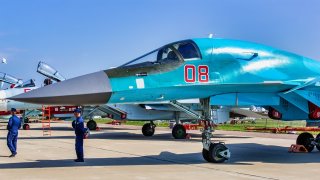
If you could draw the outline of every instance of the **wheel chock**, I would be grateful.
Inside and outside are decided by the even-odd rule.
[[[96,131],[100,131],[101,130],[100,127],[97,126],[96,129]]]
[[[187,134],[186,137],[186,139],[191,139],[191,135],[189,134]]]
[[[306,146],[296,144],[292,144],[290,147],[288,152],[293,153],[308,153],[308,150],[304,147]]]

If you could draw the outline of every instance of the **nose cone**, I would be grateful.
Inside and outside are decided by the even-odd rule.
[[[102,71],[78,77],[61,82],[57,83],[27,92],[10,98],[9,99],[23,102],[46,105],[93,105],[104,104],[108,102],[112,93],[112,90],[109,79],[106,73]]]

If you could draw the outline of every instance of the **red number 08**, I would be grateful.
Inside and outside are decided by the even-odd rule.
[[[197,69],[196,70],[196,66],[192,65],[185,65],[184,70],[184,74],[185,82],[190,83],[195,83],[196,81],[196,79],[200,82],[209,82],[209,67],[205,65],[199,65]],[[196,77],[196,71],[198,72],[198,76]]]

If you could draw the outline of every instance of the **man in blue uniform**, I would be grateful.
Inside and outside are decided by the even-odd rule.
[[[82,117],[81,116],[81,110],[77,108],[77,109],[74,110],[74,116],[76,117],[75,124],[75,128],[74,126],[76,136],[75,143],[75,148],[77,156],[77,160],[76,158],[75,162],[84,162],[83,144],[84,134],[85,134],[84,121]]]
[[[7,140],[7,145],[11,152],[10,158],[15,157],[17,153],[17,147],[18,131],[21,127],[21,120],[16,115],[16,110],[17,109],[13,108],[11,110],[11,115],[12,115],[9,120],[7,127],[8,131]]]

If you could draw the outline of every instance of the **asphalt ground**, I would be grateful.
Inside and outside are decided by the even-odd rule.
[[[271,134],[265,133],[215,131],[214,139],[225,143],[231,152],[231,159],[222,164],[210,164],[203,160],[201,152],[202,146],[199,131],[190,131],[191,140],[176,140],[171,137],[171,130],[167,128],[157,128],[154,137],[144,137],[141,133],[141,127],[124,125],[116,126],[100,124],[101,131],[91,132],[90,138],[85,140],[85,163],[75,163],[74,134],[69,122],[51,124],[52,129],[51,136],[44,136],[40,123],[31,124],[31,130],[19,130],[18,155],[14,158],[8,158],[10,153],[6,145],[6,135],[5,124],[0,124],[0,179],[140,179],[202,179],[206,178],[233,179],[317,179],[319,168],[320,154],[316,149],[311,153],[288,153],[289,146],[295,143],[296,135]]]

